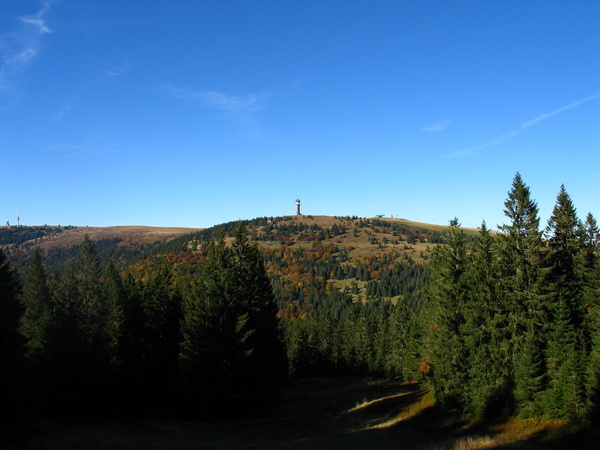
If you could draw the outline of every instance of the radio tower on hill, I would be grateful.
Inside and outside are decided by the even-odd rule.
[[[18,207],[17,209],[17,227],[21,226],[20,225],[20,212]]]
[[[296,215],[301,215],[300,209],[300,205],[301,203],[299,199],[297,199],[295,203],[296,205]]]

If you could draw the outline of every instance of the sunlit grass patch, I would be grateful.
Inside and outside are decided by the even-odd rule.
[[[345,411],[343,414],[356,414],[369,415],[372,419],[364,421],[365,425],[361,427],[361,430],[368,430],[383,429],[391,427],[403,421],[414,417],[435,404],[435,400],[432,393],[425,391],[410,391],[376,398],[369,400],[365,398],[361,401],[357,402],[355,406]]]
[[[473,436],[461,439],[455,442],[452,446],[452,450],[468,450],[481,449],[492,448],[497,447],[498,443],[494,439],[489,436]]]
[[[562,421],[555,420],[511,419],[501,424],[495,425],[490,427],[490,432],[496,434],[496,440],[503,443],[512,443],[527,440],[533,438],[537,440],[549,442],[550,441],[563,438],[578,431],[579,427],[575,425]]]
[[[387,400],[397,399],[413,393],[411,392],[404,393],[398,394],[382,397],[368,401],[366,398],[359,402],[352,408],[346,411],[346,413],[350,413],[355,412],[375,405],[379,405]]]
[[[391,427],[401,422],[412,418],[422,412],[426,409],[432,407],[435,403],[434,395],[430,392],[426,392],[425,394],[417,397],[415,401],[410,401],[395,414],[391,415],[384,419],[366,427],[365,429],[382,429]]]

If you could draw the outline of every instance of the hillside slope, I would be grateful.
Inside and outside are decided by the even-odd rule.
[[[447,226],[416,222],[403,219],[318,216],[308,216],[291,216],[271,218],[261,218],[245,221],[253,237],[262,244],[272,247],[278,243],[289,245],[315,241],[330,242],[352,246],[356,249],[355,255],[363,254],[378,253],[383,249],[392,249],[401,242],[407,241],[407,245],[413,246],[410,250],[413,255],[426,248],[421,244],[435,244]],[[45,251],[58,247],[67,247],[80,245],[87,234],[92,241],[112,240],[116,239],[134,244],[143,245],[164,243],[183,236],[196,234],[206,229],[183,227],[122,226],[99,227],[55,226],[32,226],[10,227],[2,226],[0,230],[0,247],[7,249],[28,249],[38,246]],[[223,227],[227,228],[230,224],[215,225],[208,230],[217,230]],[[467,234],[475,234],[477,230],[464,228]],[[301,232],[308,228],[313,234]],[[343,233],[339,233],[339,227],[343,227]],[[208,235],[212,236],[217,234],[209,231]]]
[[[62,271],[68,261],[74,258],[77,254],[81,244],[87,235],[96,245],[103,260],[113,259],[122,264],[141,254],[148,248],[174,239],[180,236],[202,230],[197,228],[154,227],[146,226],[85,227],[64,226],[45,226],[0,227],[0,246],[14,265],[22,271],[27,267],[29,259],[34,248],[40,248],[45,256],[46,269],[50,272],[56,269]]]
[[[87,234],[92,241],[104,239],[124,239],[141,244],[167,241],[181,235],[195,232],[202,229],[196,228],[169,227],[134,226],[88,227],[74,227],[70,226],[64,227],[57,226],[9,227],[0,227],[0,245],[5,246],[15,245],[11,238],[18,239],[18,245],[26,247],[38,245],[45,250],[56,247],[64,247],[81,244]]]

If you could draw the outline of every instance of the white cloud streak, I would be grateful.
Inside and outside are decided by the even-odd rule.
[[[516,136],[521,130],[514,130],[498,136],[494,139],[473,147],[463,149],[453,153],[448,156],[451,157],[463,157],[471,155],[479,151],[487,148],[493,146],[500,144]]]
[[[164,89],[168,94],[174,98],[191,101],[199,104],[204,107],[218,112],[224,114],[227,121],[236,125],[241,133],[250,137],[257,138],[261,138],[258,128],[257,112],[264,109],[266,101],[270,95],[269,93],[255,93],[240,95],[232,95],[216,91],[202,91],[191,89],[171,87]]]
[[[552,117],[556,115],[574,108],[589,102],[595,99],[600,98],[600,93],[598,93],[593,95],[569,104],[551,112],[543,114],[533,119],[528,121],[521,124],[521,128],[524,129],[528,128],[540,122]]]
[[[231,95],[215,91],[198,91],[189,89],[177,88],[169,88],[167,91],[176,98],[200,102],[203,106],[223,112],[234,114],[242,114],[257,111],[263,109],[265,100],[270,95],[263,93],[257,94]]]
[[[444,120],[423,126],[420,131],[439,133],[444,131],[451,125],[452,121],[453,120],[447,119],[449,120]]]
[[[15,19],[19,25],[15,29],[0,36],[0,89],[7,89],[13,77],[23,70],[30,61],[38,55],[41,45],[42,37],[47,34],[51,33],[51,30],[44,20],[44,16],[49,11],[52,1],[46,1],[38,12],[32,15],[20,16]]]
[[[535,118],[522,123],[519,128],[498,136],[494,139],[476,146],[459,150],[447,156],[449,157],[465,157],[492,146],[498,145],[516,136],[527,129],[535,125],[552,117],[582,105],[598,98],[600,98],[600,92],[577,101],[576,101],[550,112],[539,115]]]

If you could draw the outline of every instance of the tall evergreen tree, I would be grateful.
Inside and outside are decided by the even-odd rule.
[[[199,280],[193,284],[183,298],[181,330],[182,338],[179,355],[181,381],[189,413],[205,413],[205,409],[212,407],[226,395],[227,389],[232,383],[231,370],[238,337],[243,320],[235,314],[233,307],[234,299],[232,298],[234,281],[231,266],[230,249],[226,246],[224,233],[219,240],[211,243],[207,259],[204,265]]]
[[[140,298],[143,318],[142,335],[142,372],[139,377],[143,382],[141,387],[150,394],[155,404],[161,404],[168,401],[177,378],[178,356],[178,348],[180,340],[181,300],[179,293],[171,281],[172,273],[171,268],[163,264],[158,270],[150,275],[143,285]]]
[[[579,223],[573,203],[562,185],[547,228],[548,238],[546,285],[550,293],[547,297],[550,303],[551,327],[548,336],[546,355],[548,386],[545,396],[545,405],[546,413],[553,417],[563,418],[572,415],[580,415],[583,411],[583,399],[584,393],[582,369],[584,362],[582,334],[581,333],[584,314],[582,297],[584,268]]]
[[[105,313],[103,331],[103,340],[105,343],[105,355],[103,359],[107,362],[110,372],[114,374],[118,370],[121,360],[119,345],[122,336],[124,315],[125,291],[121,277],[115,266],[114,262],[110,260],[105,270],[103,277],[103,296],[105,300]]]
[[[579,329],[582,322],[584,311],[582,298],[584,267],[584,258],[580,233],[581,229],[574,205],[563,184],[560,190],[547,228],[548,240],[547,264],[548,268],[546,275],[547,284],[552,292],[552,304],[564,302],[569,312],[569,321],[575,329]]]
[[[468,275],[471,293],[465,306],[466,323],[464,329],[466,343],[470,349],[470,355],[469,410],[474,417],[479,417],[506,412],[507,392],[510,388],[508,381],[510,374],[506,367],[507,349],[503,342],[504,338],[503,331],[507,325],[507,311],[502,309],[501,296],[497,281],[498,277],[498,265],[496,259],[495,240],[483,221],[478,239],[474,248]]]
[[[85,341],[79,328],[79,309],[78,282],[76,270],[73,263],[69,263],[63,274],[53,279],[51,288],[52,296],[52,321],[49,329],[47,345],[50,362],[50,376],[56,396],[60,395],[66,390],[71,390],[79,380],[78,372],[81,366],[81,362],[86,352]],[[69,396],[65,395],[68,401]]]
[[[1,247],[0,250],[0,368],[0,396],[3,400],[3,409],[11,414],[16,404],[15,391],[19,369],[22,346],[22,339],[18,331],[20,317],[22,313],[22,307],[19,301],[21,286],[19,278],[10,265]]]
[[[506,364],[512,371],[512,382],[515,387],[515,392],[527,394],[514,394],[525,403],[537,402],[543,385],[538,376],[532,376],[526,369],[537,370],[547,331],[548,313],[544,300],[543,277],[543,246],[542,233],[539,228],[538,206],[531,198],[529,187],[524,183],[519,173],[513,178],[512,188],[508,194],[504,211],[510,223],[499,227],[503,234],[499,234],[499,271],[503,302],[502,308],[507,314],[506,327],[502,345],[508,349]],[[527,414],[533,409],[527,406]]]
[[[102,322],[106,312],[104,306],[100,279],[102,272],[99,256],[95,247],[87,234],[81,246],[78,262],[78,275],[79,280],[78,287],[79,314],[78,321],[89,351],[93,351],[96,361],[101,351],[101,344]]]
[[[107,406],[108,376],[111,370],[107,348],[106,323],[108,319],[101,281],[102,270],[97,252],[93,243],[86,235],[76,261],[68,265],[65,271],[55,282],[52,291],[53,317],[48,336],[48,346],[51,363],[49,369],[57,401],[61,398],[61,404],[67,413],[88,409],[88,412],[104,412],[100,405]]]
[[[25,340],[25,354],[28,359],[35,362],[39,362],[42,358],[46,356],[46,348],[48,333],[52,315],[51,297],[40,250],[36,248],[33,253],[25,278],[25,283],[22,296],[22,302],[24,310],[20,323],[20,332],[23,336]]]
[[[542,352],[538,338],[532,329],[526,329],[520,337],[520,345],[518,351],[515,352],[513,362],[513,378],[514,382],[513,395],[519,415],[525,418],[538,417],[542,414],[541,398],[545,381],[545,373],[544,362]]]
[[[180,366],[183,389],[189,401],[188,405],[190,409],[198,408],[196,401],[201,398],[205,400],[204,407],[213,408],[233,403],[248,405],[249,400],[259,397],[263,400],[276,396],[284,367],[283,352],[279,345],[275,303],[263,263],[255,246],[249,244],[245,229],[237,227],[233,246],[226,246],[224,233],[219,240],[211,244],[208,257],[199,280],[184,297],[181,327]]]
[[[432,322],[428,328],[427,342],[431,368],[432,382],[436,397],[445,407],[456,408],[465,413],[468,403],[469,351],[463,333],[466,321],[464,309],[469,297],[468,270],[470,259],[468,245],[469,241],[457,219],[453,219],[443,244],[435,249],[432,259],[432,281],[426,293],[428,309]]]
[[[388,329],[390,345],[386,360],[386,372],[391,376],[400,376],[406,381],[419,381],[419,367],[418,365],[420,353],[419,344],[422,333],[419,326],[416,307],[409,306],[405,300],[401,298],[392,310],[389,316],[388,323]]]
[[[600,230],[594,216],[589,213],[583,226],[584,278],[584,288],[583,297],[586,313],[584,321],[584,353],[586,357],[587,369],[585,373],[586,402],[585,411],[586,419],[600,425]]]
[[[137,282],[129,272],[124,276],[122,285],[124,294],[123,301],[123,315],[118,352],[120,360],[119,369],[119,380],[121,384],[121,398],[126,400],[123,405],[133,413],[143,413],[148,404],[152,404],[153,399],[147,383],[145,381],[148,377],[148,371],[145,362],[148,352],[145,336],[145,315],[142,303],[141,282]]]
[[[251,353],[247,366],[247,374],[244,378],[247,385],[246,389],[251,396],[261,397],[263,402],[269,398],[274,400],[278,397],[281,383],[285,370],[284,352],[281,342],[275,297],[261,256],[256,245],[250,243],[245,226],[240,222],[234,230],[234,241],[232,245],[232,255],[234,259],[234,276],[236,280],[239,313],[247,314],[248,320],[247,327],[249,331],[247,345]]]

